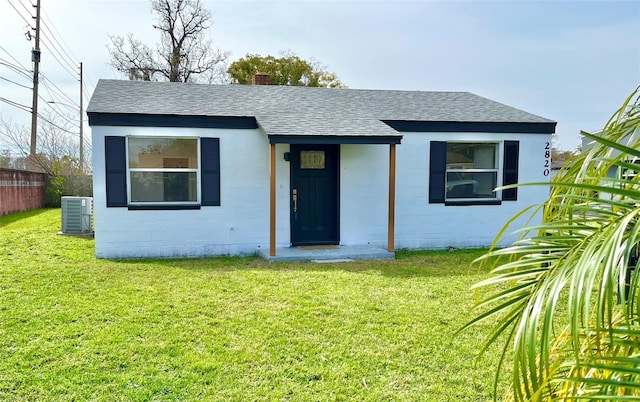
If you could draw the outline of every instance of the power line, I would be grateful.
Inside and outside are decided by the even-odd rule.
[[[43,36],[43,43],[46,48],[51,51],[51,56],[59,63],[62,68],[75,78],[77,74],[73,71],[76,67],[77,62],[73,59],[60,43],[50,28],[46,25],[46,21],[42,20],[43,27],[46,27],[50,34],[47,34],[44,30],[40,30]],[[26,67],[19,62],[16,58],[7,51],[4,47],[0,46],[0,48],[20,66],[26,71],[30,71]],[[19,4],[28,12],[30,11],[25,7],[23,3],[19,2]],[[57,31],[53,23],[49,22],[52,28]],[[54,42],[58,44],[60,50],[55,46]],[[63,38],[61,36],[60,40],[65,43]],[[12,3],[14,10],[18,11]],[[56,54],[60,57],[59,58],[55,56]],[[68,51],[72,53],[70,49]]]
[[[47,28],[51,34],[54,41],[59,45],[61,49],[67,57],[68,60],[72,63],[74,67],[77,63],[77,59],[70,48],[66,43],[64,39],[46,13],[43,10],[43,15],[46,16],[46,19],[43,18],[43,26]],[[57,34],[62,42],[62,44],[58,41],[55,34]],[[52,31],[51,27],[53,29],[53,33]],[[65,51],[68,50],[69,52]]]
[[[31,27],[31,22],[28,21],[14,5],[11,1],[12,0],[7,0],[9,4],[16,12],[29,27]],[[28,9],[27,12],[31,18],[31,14]],[[20,2],[17,3],[21,4],[24,9],[24,4],[23,4]]]
[[[45,85],[45,87],[50,84],[51,85],[59,91],[59,93],[71,103],[79,108],[79,106],[76,101],[67,95],[58,87],[50,80],[45,76],[44,75],[42,76],[43,80],[43,85]]]
[[[44,30],[41,30],[42,38],[49,44],[46,44],[47,48],[55,52],[59,56],[61,61],[65,63],[65,65],[69,67],[74,68],[77,63],[74,61],[70,61],[64,52],[64,49],[60,49],[58,44],[56,47],[56,39]]]
[[[60,104],[56,102],[53,103],[44,99],[44,98],[40,97],[45,103],[49,108],[58,114],[58,116],[62,117],[67,123],[75,124],[75,122],[72,123],[69,117],[68,118],[60,108]]]
[[[28,29],[33,30],[29,17],[36,20],[35,36],[36,42],[33,55],[35,61],[33,75],[34,84],[32,88],[1,76],[0,79],[7,81],[24,88],[32,90],[34,96],[32,108],[5,98],[0,98],[2,102],[19,109],[32,113],[31,154],[33,154],[36,140],[35,135],[37,118],[62,131],[74,135],[79,135],[81,142],[81,160],[82,158],[82,143],[86,143],[82,137],[82,127],[80,127],[80,133],[72,132],[39,113],[37,109],[37,99],[44,101],[48,108],[55,113],[67,123],[72,125],[76,124],[60,108],[62,103],[69,107],[78,106],[76,102],[43,74],[38,72],[38,65],[40,53],[39,40],[42,32],[42,45],[48,50],[50,55],[60,66],[64,70],[74,78],[77,77],[75,56],[56,28],[47,15],[46,20],[40,16],[41,11],[40,0],[38,0],[36,5],[30,4],[36,8],[36,17],[32,17],[32,12],[19,0],[17,2],[27,14],[28,18],[18,9],[12,0],[7,0],[9,4],[23,21],[27,24]],[[29,79],[29,70],[4,48],[0,47],[17,65],[5,60],[0,59],[1,64],[6,66],[13,71]],[[66,99],[70,104],[54,100],[50,102],[37,93],[37,84],[41,77],[42,83],[52,99]],[[81,97],[87,89],[81,78]],[[27,30],[27,38],[31,41],[31,32]],[[84,124],[81,115],[80,125]]]
[[[4,51],[11,59],[17,63],[17,65],[24,69],[26,71],[30,71],[28,68],[21,64],[19,60],[15,58],[12,54],[7,51],[4,47],[0,46],[0,50]]]
[[[74,71],[77,63],[73,57],[69,55],[69,53],[74,54],[61,36],[59,41],[53,33],[54,30],[59,33],[57,29],[50,19],[44,20],[43,18],[42,23],[43,27],[46,27],[50,34],[47,34],[44,30],[40,30],[43,36],[43,43],[46,48],[51,51],[51,55],[65,71],[75,78],[78,74]],[[28,68],[21,64],[19,60],[6,50],[4,47],[0,46],[0,50],[4,51],[9,57],[13,60],[27,73],[32,72]],[[18,1],[18,2],[27,13],[31,13],[29,11],[23,3]],[[19,14],[19,10],[12,4],[11,5]],[[67,51],[60,41],[66,45]],[[14,69],[17,67],[13,64]],[[10,2],[13,0],[7,0]],[[48,20],[48,26],[46,25]],[[32,78],[29,75],[28,78]],[[20,14],[21,17],[25,18]]]
[[[48,119],[42,115],[43,114],[38,113],[38,118],[40,118],[42,120],[64,132],[75,135],[79,135],[79,133],[73,132],[65,128],[64,128]]]
[[[49,102],[46,99],[39,95],[39,99],[40,99],[52,110],[61,118],[67,123],[72,125],[76,125],[78,121],[74,121],[63,112],[59,109],[53,106],[56,105],[60,105],[58,104]]]
[[[24,70],[19,67],[12,64],[1,58],[0,59],[0,65],[3,65],[7,67],[16,73],[19,74],[28,79],[32,79],[31,78]]]
[[[27,13],[27,14],[31,15],[31,11],[20,1],[17,2],[21,5],[21,6]],[[29,4],[33,7],[35,6],[29,2]]]
[[[75,78],[76,74],[76,73],[70,70],[68,66],[63,63],[56,55],[56,53],[59,54],[58,50],[54,47],[50,47],[48,43],[47,45],[48,39],[45,40],[46,35],[43,35],[42,40],[42,42],[45,48],[46,48],[50,51],[49,55],[51,55],[65,71]]]
[[[57,124],[47,118],[40,113],[38,113],[38,118],[42,120],[56,128],[67,133],[74,135],[79,136],[79,133],[69,130]],[[17,108],[27,112],[31,112],[31,108],[25,105],[18,103],[2,97],[0,97],[0,102],[3,102],[9,105]],[[68,120],[70,124],[74,125],[77,123],[74,121]],[[48,104],[50,103],[44,102]],[[63,115],[60,116],[64,117]]]
[[[18,72],[29,75],[27,74],[31,72],[31,71],[24,68],[19,65],[17,65],[6,59],[0,57],[0,64],[4,65],[13,69]]]
[[[90,76],[85,72],[84,74],[85,78],[85,84],[88,82],[90,85],[90,86],[95,88],[95,80],[92,80]],[[87,88],[85,85],[85,89],[89,90]]]
[[[84,83],[83,81],[83,88],[85,92],[85,96],[89,91],[86,81],[87,81],[86,78]],[[85,75],[86,77],[86,74]]]
[[[5,81],[9,82],[18,86],[31,90],[33,88],[21,84],[11,80],[4,77],[0,76],[0,80],[1,79]]]
[[[3,102],[9,105],[25,111],[27,112],[31,112],[31,108],[27,106],[10,100],[2,97],[0,97],[0,102]]]

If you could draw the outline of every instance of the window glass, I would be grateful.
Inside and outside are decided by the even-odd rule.
[[[135,203],[194,203],[198,202],[198,140],[191,138],[147,137],[128,137],[129,182],[130,202]]]
[[[196,172],[130,172],[131,194],[131,202],[197,202],[197,181]]]
[[[446,198],[495,198],[495,194],[493,190],[497,187],[497,172],[447,172],[446,191]]]
[[[621,179],[626,180],[630,180],[628,181],[634,180],[638,173],[636,170],[629,169],[629,168],[624,167],[619,170]]]
[[[318,151],[300,151],[300,167],[303,169],[325,169],[325,151],[320,150]]]
[[[153,138],[131,137],[129,140],[129,150],[128,155],[130,168],[186,168],[197,169],[197,139],[169,138]]]
[[[497,144],[453,143],[447,143],[447,169],[496,169],[497,165],[496,150]]]
[[[497,197],[495,189],[498,185],[498,144],[492,143],[448,143],[446,158],[446,186],[445,199],[493,199]]]

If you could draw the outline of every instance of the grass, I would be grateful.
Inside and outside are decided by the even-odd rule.
[[[256,258],[231,257],[202,259],[106,261],[94,258],[92,239],[56,236],[60,223],[60,209],[32,211],[0,218],[0,400],[72,400],[145,401],[149,400],[276,401],[490,401],[493,391],[493,371],[499,356],[493,349],[478,363],[474,357],[488,329],[482,326],[453,339],[453,333],[472,317],[473,296],[468,287],[486,275],[468,266],[483,250],[400,252],[396,261],[366,261],[330,264],[298,263],[268,263]]]

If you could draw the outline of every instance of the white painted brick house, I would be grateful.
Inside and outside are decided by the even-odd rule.
[[[92,130],[96,255],[103,258],[165,257],[263,253],[272,256],[289,247],[309,245],[376,246],[392,251],[396,248],[476,247],[489,245],[500,228],[510,217],[530,204],[543,202],[549,190],[540,186],[496,191],[502,185],[549,180],[551,139],[556,122],[465,92],[436,92],[313,88],[303,87],[220,85],[100,80],[87,110]]]

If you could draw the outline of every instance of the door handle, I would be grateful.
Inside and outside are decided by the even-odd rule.
[[[297,202],[298,200],[297,189],[294,188],[292,191],[293,210],[294,213],[297,212]]]

